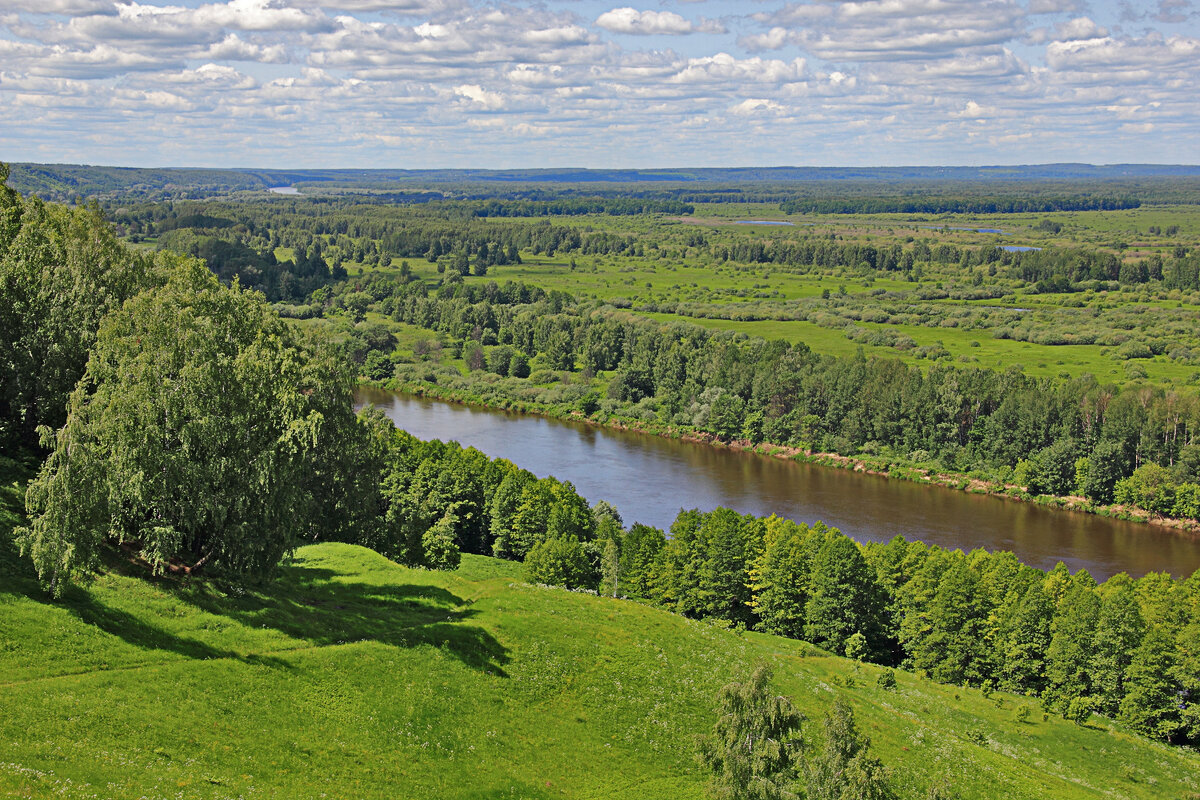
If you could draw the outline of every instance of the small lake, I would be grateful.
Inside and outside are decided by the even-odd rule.
[[[589,425],[428,400],[365,387],[359,391],[358,402],[378,405],[399,427],[422,439],[454,440],[495,457],[503,457],[537,474],[571,481],[589,503],[605,499],[618,507],[627,526],[637,521],[667,530],[680,509],[727,507],[761,516],[776,514],[801,522],[823,521],[861,542],[884,542],[898,535],[947,548],[1011,550],[1024,562],[1046,570],[1061,560],[1074,571],[1084,567],[1099,581],[1124,570],[1137,577],[1150,571],[1168,571],[1179,577],[1200,568],[1200,539],[1150,526],[835,469],[632,432],[602,429]]]
[[[1039,247],[1012,245],[1003,245],[998,248],[1008,252],[1029,252],[1040,251],[1043,249]]]
[[[281,186],[279,187],[272,187],[268,189],[269,192],[282,195],[300,195],[299,189],[294,186]]]
[[[775,226],[794,226],[795,223],[788,221],[758,220],[739,220],[733,224],[746,225]]]

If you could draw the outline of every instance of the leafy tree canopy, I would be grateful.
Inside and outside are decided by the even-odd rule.
[[[175,562],[195,568],[208,563],[236,576],[266,576],[301,537],[328,523],[321,510],[331,505],[338,481],[316,479],[332,469],[324,451],[345,439],[338,433],[355,425],[351,402],[352,379],[333,353],[307,341],[274,314],[258,293],[224,287],[199,261],[180,262],[162,287],[139,294],[102,320],[85,374],[71,396],[65,424],[55,435],[43,428],[45,443],[54,449],[27,494],[30,525],[19,532],[18,541],[54,594],[61,594],[65,581],[97,565],[101,543],[121,543],[137,549],[158,571]]]

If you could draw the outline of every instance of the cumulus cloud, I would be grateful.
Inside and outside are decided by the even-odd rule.
[[[1076,41],[1051,42],[1046,49],[1046,61],[1049,67],[1059,72],[1081,71],[1090,72],[1103,72],[1114,76],[1132,70],[1152,72],[1168,76],[1173,70],[1184,69],[1195,71],[1200,64],[1200,38],[1173,36],[1168,38],[1150,37],[1139,39],[1117,39],[1109,37]]]
[[[675,13],[667,11],[639,11],[629,6],[610,10],[600,15],[595,22],[597,26],[615,33],[641,35],[680,35],[694,33],[726,33],[725,27],[717,21],[704,19],[698,23],[694,23]]]
[[[731,107],[730,112],[736,115],[743,116],[757,115],[767,113],[780,113],[786,110],[784,106],[774,100],[763,98],[749,98]]]
[[[682,83],[697,83],[708,85],[718,82],[753,83],[786,83],[802,80],[805,74],[805,62],[801,59],[786,62],[778,60],[765,60],[761,58],[738,59],[726,53],[719,53],[713,56],[689,59],[685,67],[671,77],[671,81]]]
[[[1100,26],[1087,17],[1078,17],[1058,25],[1056,29],[1057,39],[1075,41],[1104,38],[1109,35],[1108,29]]]
[[[498,110],[504,107],[506,101],[502,95],[484,89],[478,85],[462,85],[454,87],[454,93],[458,96],[464,98],[481,107],[490,111]]]
[[[1000,44],[1011,39],[1024,28],[1025,10],[1012,0],[866,0],[846,3],[802,2],[789,4],[777,12],[757,14],[755,19],[771,27],[767,33],[747,36],[741,40],[748,48],[775,49],[786,44],[795,45],[823,59],[838,62],[888,61],[934,57],[961,49]]]
[[[1136,37],[1112,9],[1076,0],[778,0],[775,5],[746,5],[718,22],[677,9],[617,7],[596,16],[565,0],[527,4],[493,0],[8,0],[0,13],[0,149],[15,160],[181,163],[177,142],[187,140],[192,163],[228,164],[231,151],[246,164],[353,164],[529,165],[528,138],[539,140],[539,164],[728,163],[731,141],[741,163],[785,163],[795,151],[808,163],[845,163],[853,152],[888,161],[1018,160],[1137,160],[1156,141],[1166,149],[1200,137],[1194,94],[1200,79],[1200,41],[1169,26],[1194,14],[1193,0],[1141,3]]]

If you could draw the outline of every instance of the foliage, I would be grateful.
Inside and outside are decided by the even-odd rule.
[[[37,446],[36,426],[61,427],[65,419],[68,397],[83,373],[102,318],[141,290],[162,281],[160,270],[174,260],[169,258],[150,259],[123,246],[94,207],[69,209],[20,198],[4,184],[8,169],[0,166],[0,317],[0,446]]]
[[[870,740],[858,732],[852,707],[840,696],[823,719],[823,738],[821,746],[805,764],[806,800],[888,800],[895,796],[889,784],[889,774],[880,760],[870,754]]]
[[[175,562],[194,568],[209,563],[230,574],[250,578],[267,576],[304,535],[323,536],[334,532],[321,513],[338,499],[317,489],[335,490],[339,483],[315,481],[331,463],[324,450],[344,443],[343,431],[356,425],[350,406],[351,379],[333,353],[308,344],[276,317],[258,294],[221,286],[203,266],[191,261],[172,271],[164,287],[139,294],[102,321],[86,372],[71,397],[65,426],[46,440],[54,449],[28,492],[29,525],[17,537],[53,593],[61,596],[67,580],[97,566],[102,542],[132,545],[158,572]]]
[[[771,694],[770,688],[771,669],[764,664],[757,667],[745,683],[731,683],[721,689],[717,699],[718,718],[711,733],[698,740],[698,759],[710,774],[709,795],[718,800],[780,800],[797,797],[789,786],[797,775],[801,761],[802,740],[800,735],[801,717],[788,698]]]
[[[1071,719],[1085,720],[1093,711],[1124,719],[1146,734],[1191,742],[1197,687],[1194,671],[1200,600],[1200,573],[1184,582],[1153,573],[1135,582],[1122,573],[1099,587],[1084,571],[1072,577],[1062,565],[1048,573],[1020,564],[1011,553],[953,552],[897,538],[886,544],[861,545],[819,523],[811,528],[774,517],[758,521],[721,509],[709,512],[682,511],[649,566],[623,559],[621,580],[646,586],[645,597],[679,613],[807,640],[840,655],[917,670],[945,683],[993,687],[1041,697],[1045,706]],[[626,532],[621,548],[635,548],[656,538]],[[1172,705],[1154,699],[1181,698]]]
[[[556,537],[547,539],[533,546],[525,557],[525,573],[528,580],[532,582],[569,588],[595,588],[598,578],[591,564],[583,543],[575,539],[564,537]]]

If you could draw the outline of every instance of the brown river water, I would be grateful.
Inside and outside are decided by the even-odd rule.
[[[1073,571],[1085,568],[1099,581],[1124,570],[1136,577],[1155,570],[1185,577],[1200,567],[1200,538],[1149,525],[1036,506],[1031,504],[774,458],[697,443],[414,397],[363,387],[357,401],[379,406],[399,427],[422,439],[454,440],[495,457],[503,457],[541,477],[550,475],[571,483],[591,503],[604,499],[616,505],[627,526],[637,521],[667,530],[680,509],[725,507],[761,516],[776,514],[809,524],[820,520],[861,542],[884,542],[897,535],[945,548],[1010,550],[1026,563],[1047,570],[1061,560]]]

